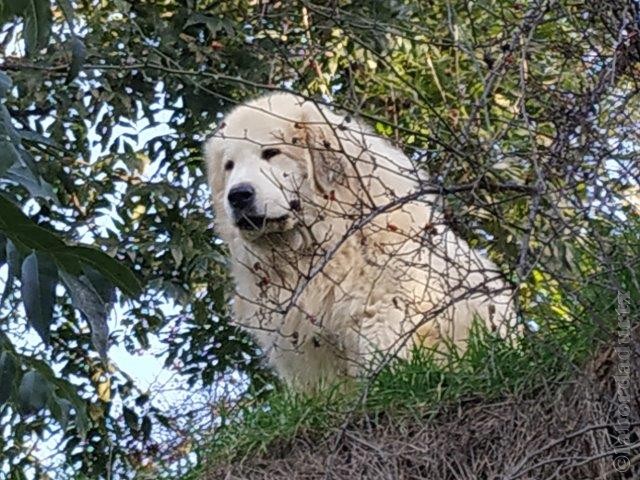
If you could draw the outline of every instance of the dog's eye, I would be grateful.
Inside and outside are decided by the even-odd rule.
[[[261,154],[262,159],[267,160],[268,160],[277,155],[281,153],[281,150],[276,148],[268,148],[264,150],[263,150]]]
[[[234,165],[234,162],[230,160],[226,162],[224,166],[225,171],[229,171],[233,169]]]

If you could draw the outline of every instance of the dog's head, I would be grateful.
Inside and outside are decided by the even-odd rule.
[[[322,111],[313,103],[291,94],[275,94],[241,105],[228,114],[216,132],[205,144],[205,159],[218,222],[227,234],[239,233],[249,240],[255,240],[271,233],[282,233],[301,228],[319,218],[323,202],[335,201],[335,193],[345,175],[345,156],[339,152],[339,143],[334,132],[335,127],[326,116],[333,114]]]

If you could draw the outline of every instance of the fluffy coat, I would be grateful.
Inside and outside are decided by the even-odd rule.
[[[473,250],[447,227],[435,205],[440,197],[425,192],[425,181],[407,156],[361,122],[291,94],[275,93],[235,107],[225,118],[218,130],[205,144],[205,158],[219,235],[229,246],[236,291],[234,306],[236,323],[251,332],[277,374],[295,389],[312,390],[324,383],[365,373],[378,355],[406,357],[414,346],[441,348],[449,340],[463,349],[472,321],[477,317],[504,336],[517,319],[511,304],[512,293],[493,262]],[[251,209],[239,213],[230,203],[233,187],[249,184],[254,194]]]

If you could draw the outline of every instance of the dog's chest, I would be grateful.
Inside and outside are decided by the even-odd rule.
[[[355,327],[368,302],[375,302],[376,290],[384,288],[384,279],[378,276],[375,282],[370,281],[374,276],[374,268],[363,259],[361,246],[348,241],[326,261],[322,256],[310,257],[286,258],[280,254],[263,255],[261,260],[245,266],[238,276],[251,278],[249,282],[236,278],[239,291],[238,301],[247,304],[244,314],[253,318],[245,318],[243,323],[260,323],[260,327],[280,332],[288,337],[297,335],[302,340],[327,330],[339,335],[341,330]]]

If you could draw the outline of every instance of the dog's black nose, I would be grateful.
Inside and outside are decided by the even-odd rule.
[[[227,197],[230,204],[235,210],[243,210],[248,208],[253,205],[255,197],[255,189],[250,183],[240,183],[231,188]]]

